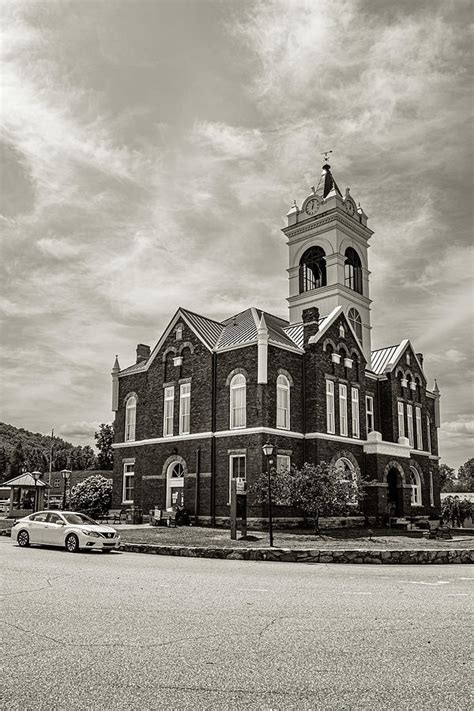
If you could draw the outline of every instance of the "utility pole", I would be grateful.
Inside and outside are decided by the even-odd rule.
[[[53,443],[54,433],[54,429],[53,427],[51,434],[50,452],[49,461],[49,471],[48,480],[47,501],[47,508],[49,508],[50,498],[51,485],[52,469],[52,461]]]

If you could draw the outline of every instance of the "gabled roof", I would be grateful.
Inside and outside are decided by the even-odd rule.
[[[424,377],[422,366],[417,357],[408,339],[404,339],[399,344],[375,350],[371,354],[371,365],[370,370],[377,375],[381,375],[385,373],[393,371],[407,347],[410,347],[413,353],[414,358],[419,367],[423,377]]]
[[[198,331],[202,338],[206,341],[210,348],[215,348],[224,328],[223,324],[188,310],[181,308],[181,312],[186,316],[191,326],[197,331]]]
[[[185,321],[209,350],[216,352],[250,345],[257,342],[257,331],[259,323],[263,314],[266,327],[268,331],[268,343],[272,345],[297,352],[302,351],[302,325],[300,323],[301,336],[295,341],[293,337],[285,331],[289,325],[287,321],[276,316],[252,307],[245,310],[225,320],[221,323],[180,307],[168,325],[149,357],[120,371],[120,376],[146,371],[172,329],[181,320]]]
[[[27,472],[11,479],[3,484],[4,487],[35,487],[35,480],[31,473]],[[40,479],[38,479],[36,483],[37,487],[47,487],[50,486]]]

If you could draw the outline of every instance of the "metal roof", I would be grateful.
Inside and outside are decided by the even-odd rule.
[[[12,487],[35,487],[35,480],[31,473],[27,472],[5,482],[4,482],[3,486]],[[46,483],[39,478],[36,483],[36,487],[49,487]]]
[[[257,328],[256,317],[250,308],[224,321],[223,324],[224,328],[216,346],[216,350],[219,350],[238,345],[242,345],[256,342],[257,338]]]
[[[400,344],[392,346],[383,348],[372,351],[371,356],[371,363],[370,370],[376,374],[380,375],[384,373],[387,366],[392,360]]]
[[[181,308],[181,312],[184,314],[191,324],[199,333],[209,346],[211,348],[215,347],[224,329],[223,324],[185,309]]]

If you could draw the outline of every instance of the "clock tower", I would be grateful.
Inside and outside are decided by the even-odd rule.
[[[288,239],[289,255],[289,323],[301,323],[303,310],[313,306],[318,307],[321,317],[329,315],[336,307],[341,306],[360,342],[368,363],[370,366],[371,338],[368,258],[368,241],[373,233],[367,226],[367,217],[361,207],[355,203],[348,188],[342,194],[331,172],[330,166],[326,163],[323,167],[318,185],[304,200],[300,209],[296,202],[287,214],[288,225],[282,230]]]

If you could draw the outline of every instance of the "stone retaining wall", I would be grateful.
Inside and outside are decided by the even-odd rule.
[[[381,550],[365,549],[331,550],[268,548],[219,548],[197,547],[171,546],[131,543],[122,543],[121,550],[129,552],[173,556],[235,560],[322,563],[391,564],[446,564],[459,563],[468,564],[474,562],[474,551],[463,549],[397,550]]]

